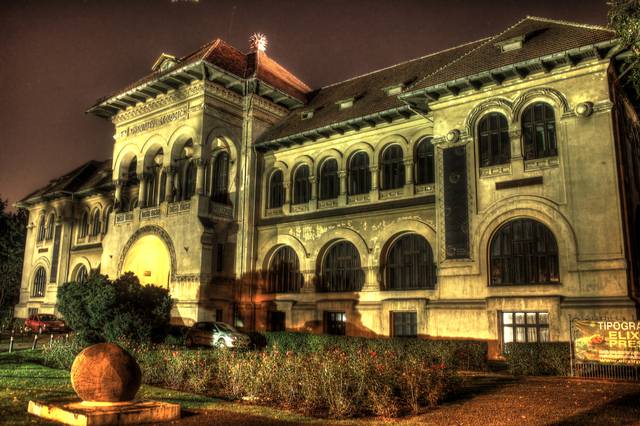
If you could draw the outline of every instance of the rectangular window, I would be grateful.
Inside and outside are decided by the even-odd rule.
[[[332,335],[346,335],[346,314],[343,312],[325,312],[324,315],[325,333]]]
[[[223,322],[223,310],[221,309],[216,309],[215,312],[215,321],[218,322]]]
[[[26,317],[30,318],[35,315],[38,314],[38,308],[28,308],[28,316]]]
[[[268,331],[286,331],[286,316],[285,312],[279,311],[268,311]]]
[[[392,336],[395,337],[417,337],[417,312],[391,312]]]
[[[502,330],[501,337],[503,345],[510,342],[523,343],[528,343],[545,342],[549,341],[549,314],[546,312],[500,312],[499,317]]]

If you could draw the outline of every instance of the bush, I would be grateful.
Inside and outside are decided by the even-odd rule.
[[[570,343],[564,342],[547,342],[545,343],[508,343],[506,346],[506,357],[510,373],[516,375],[552,375],[565,376],[570,374]]]
[[[483,371],[487,369],[487,343],[482,341],[460,340],[436,340],[401,338],[374,338],[322,335],[304,333],[284,332],[264,332],[268,350],[277,349],[283,351],[291,351],[295,353],[309,353],[338,348],[349,353],[362,350],[373,351],[380,353],[387,351],[399,353],[411,353],[429,360],[433,363],[444,363],[459,369]]]
[[[91,343],[106,341],[114,342],[120,339],[129,339],[140,342],[148,342],[154,339],[162,339],[166,332],[170,316],[172,302],[167,289],[151,285],[141,285],[137,277],[131,273],[127,273],[113,281],[102,275],[94,275],[84,283],[71,282],[63,284],[58,291],[58,308],[68,325],[85,341]]]
[[[48,366],[55,368],[70,370],[75,357],[86,347],[86,343],[72,335],[68,340],[60,339],[56,339],[49,345],[43,345],[43,350],[42,354],[43,358],[43,363]]]

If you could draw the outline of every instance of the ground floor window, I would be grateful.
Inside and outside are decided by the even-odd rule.
[[[335,335],[346,335],[346,314],[343,312],[324,312],[324,325],[326,334]]]
[[[503,344],[514,342],[522,343],[549,342],[549,320],[547,312],[501,312],[500,315],[502,331],[502,340]]]
[[[391,316],[392,334],[393,337],[417,337],[417,312],[391,312]]]
[[[221,309],[216,309],[215,312],[215,321],[218,322],[223,322],[223,310]]]
[[[38,308],[28,308],[28,311],[27,318],[31,318],[33,316],[38,314]]]
[[[267,316],[268,324],[268,331],[286,331],[286,327],[285,324],[286,320],[286,316],[285,312],[279,311],[269,311]]]

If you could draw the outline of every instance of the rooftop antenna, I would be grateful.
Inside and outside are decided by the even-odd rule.
[[[263,52],[265,52],[268,43],[266,35],[265,35],[261,33],[254,33],[250,38],[249,40],[250,44],[250,48],[253,50],[257,50]]]

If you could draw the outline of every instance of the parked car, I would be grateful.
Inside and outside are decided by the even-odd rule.
[[[51,314],[36,314],[31,316],[25,321],[24,325],[25,331],[31,331],[40,333],[47,332],[62,332],[67,331],[67,327],[64,321]]]
[[[187,332],[185,342],[187,346],[203,345],[208,346],[212,346],[220,348],[245,348],[250,346],[250,337],[238,331],[231,325],[221,322],[196,322]]]

